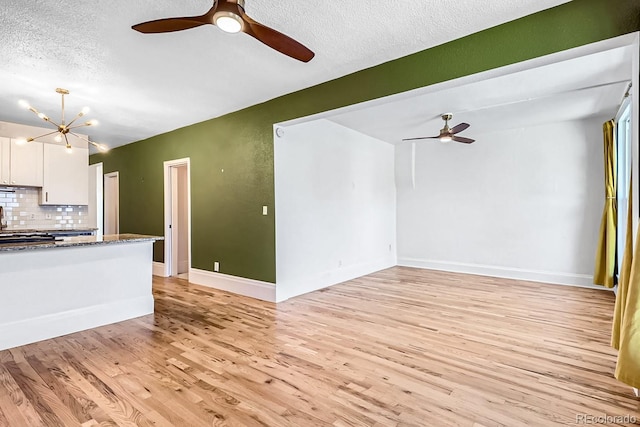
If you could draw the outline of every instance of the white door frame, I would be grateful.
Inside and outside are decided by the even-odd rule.
[[[172,267],[173,263],[173,255],[172,251],[173,245],[172,230],[171,226],[172,222],[173,209],[172,190],[173,181],[172,178],[172,170],[178,167],[186,166],[187,170],[187,208],[188,212],[187,225],[187,234],[188,258],[189,270],[191,266],[191,187],[190,158],[184,158],[164,162],[164,276],[167,277],[173,275]]]
[[[95,164],[89,165],[90,177],[90,184],[92,184],[91,180],[95,179],[95,185],[89,189],[89,217],[91,217],[91,211],[95,208],[95,218],[90,219],[95,219],[96,235],[103,235],[104,227],[104,184],[103,163],[101,162]],[[87,224],[92,228],[93,224]]]
[[[104,184],[106,180],[111,178],[115,178],[118,185],[116,186],[115,193],[117,202],[116,205],[116,234],[120,233],[119,222],[119,172],[115,171],[110,173],[104,174],[103,187],[104,189]],[[103,200],[103,212],[104,210],[104,201],[106,201],[106,196]],[[103,232],[105,227],[103,223]],[[104,222],[104,215],[103,220]]]

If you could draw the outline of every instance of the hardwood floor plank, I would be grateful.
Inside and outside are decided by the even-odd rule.
[[[106,426],[405,426],[558,426],[575,424],[578,414],[640,417],[640,402],[628,387],[612,378],[617,354],[609,345],[614,296],[608,292],[451,273],[396,267],[286,301],[277,305],[194,285],[179,279],[154,277],[155,314],[0,352],[0,427],[51,425]]]
[[[20,386],[13,377],[11,371],[15,363],[12,359],[1,364],[0,367],[0,388],[4,388],[4,393],[0,394],[3,398],[2,403],[0,407],[7,408],[10,414],[13,412],[18,412],[24,420],[24,425],[45,425],[37,410],[29,400]]]

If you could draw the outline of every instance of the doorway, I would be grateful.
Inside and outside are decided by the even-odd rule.
[[[119,234],[119,172],[115,171],[104,175],[104,234]]]
[[[190,181],[190,158],[164,162],[165,206],[165,277],[176,277],[188,280],[191,256],[190,255],[191,230]]]
[[[628,206],[629,202],[628,198],[631,181],[631,169],[632,161],[631,144],[632,140],[631,121],[631,112],[632,106],[629,91],[627,95],[624,100],[615,119],[616,124],[617,180],[616,184],[617,196],[617,225],[616,229],[617,251],[617,259],[618,271],[620,271],[622,264],[626,240],[628,213]]]
[[[97,229],[97,234],[100,235],[104,234],[104,211],[104,186],[103,163],[99,163],[95,164],[89,165],[89,200],[87,226],[88,227]]]

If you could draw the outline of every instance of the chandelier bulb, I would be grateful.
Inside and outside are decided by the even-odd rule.
[[[83,115],[85,115],[89,113],[90,112],[90,108],[86,106],[82,108],[81,113]]]
[[[29,103],[25,100],[19,100],[18,103],[20,107],[28,110],[31,107]]]
[[[27,139],[21,137],[16,139],[16,143],[19,145],[23,145],[27,143]]]
[[[96,126],[100,123],[97,120],[93,119],[84,123],[88,126]]]
[[[72,145],[68,144],[66,146],[66,152],[70,154],[73,151],[71,146]]]
[[[62,142],[62,136],[59,134],[57,134],[54,138],[55,141],[59,143]]]

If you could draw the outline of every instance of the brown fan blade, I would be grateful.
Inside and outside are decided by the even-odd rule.
[[[160,33],[179,31],[193,28],[207,24],[211,24],[213,22],[202,19],[206,16],[183,17],[177,18],[166,18],[142,23],[132,26],[132,29],[145,34]]]
[[[455,136],[456,135],[452,136],[452,140],[458,142],[469,144],[474,142],[476,140],[472,139],[463,137]]]
[[[308,62],[313,58],[315,54],[305,46],[293,39],[275,30],[265,26],[255,21],[242,11],[242,18],[246,25],[243,26],[243,32],[253,37],[268,46],[286,55],[303,62]]]
[[[420,140],[427,139],[438,139],[441,137],[439,136],[435,136],[431,137],[422,137],[410,138],[402,139],[402,141]]]
[[[470,127],[470,125],[466,123],[461,123],[457,125],[450,129],[450,133],[453,134],[455,134],[465,130],[466,129]]]

